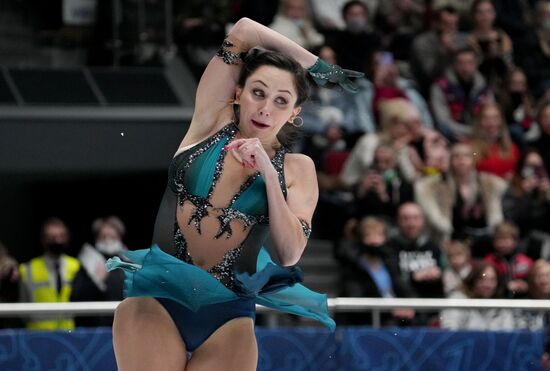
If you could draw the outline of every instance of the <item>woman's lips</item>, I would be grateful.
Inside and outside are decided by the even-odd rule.
[[[253,120],[251,120],[251,121],[254,126],[262,129],[270,127],[269,126],[269,125]]]

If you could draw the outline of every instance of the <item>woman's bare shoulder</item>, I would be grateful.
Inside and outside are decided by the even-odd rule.
[[[303,154],[297,153],[290,153],[285,156],[285,175],[288,181],[289,185],[293,183],[297,180],[303,182],[314,182],[316,179],[316,172],[314,163],[312,159],[308,156]]]

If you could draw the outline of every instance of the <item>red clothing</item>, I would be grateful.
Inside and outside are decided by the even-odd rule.
[[[526,279],[533,263],[532,259],[522,253],[517,253],[513,255],[508,259],[494,253],[488,253],[484,259],[485,261],[494,265],[500,277],[503,277],[505,282],[516,279]]]
[[[478,161],[476,167],[478,171],[481,171],[505,178],[513,173],[520,156],[520,152],[516,145],[512,143],[511,155],[505,158],[499,153],[499,146],[495,142],[489,149],[486,157]]]

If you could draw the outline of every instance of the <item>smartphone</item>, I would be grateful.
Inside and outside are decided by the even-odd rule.
[[[390,52],[383,52],[381,55],[380,61],[379,64],[382,65],[390,65],[394,63],[394,58],[392,53]]]

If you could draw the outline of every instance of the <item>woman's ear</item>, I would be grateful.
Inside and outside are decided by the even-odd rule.
[[[242,87],[238,86],[237,86],[235,91],[235,95],[234,104],[239,104],[240,102],[240,97],[242,93]]]
[[[293,122],[296,117],[298,116],[301,111],[301,106],[298,106],[294,108],[289,120],[287,121],[292,122]]]

